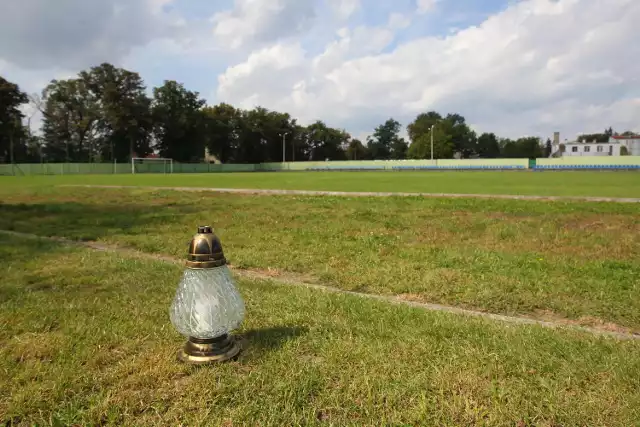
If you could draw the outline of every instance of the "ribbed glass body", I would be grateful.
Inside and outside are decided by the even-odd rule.
[[[244,318],[245,307],[241,296],[235,286],[229,268],[225,265],[220,267],[208,269],[185,269],[177,290],[170,312],[171,323],[183,336],[204,339],[209,339],[221,336],[239,327]]]

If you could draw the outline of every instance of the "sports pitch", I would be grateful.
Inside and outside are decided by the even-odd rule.
[[[167,187],[203,187],[308,190],[381,192],[404,192],[519,195],[559,196],[624,197],[640,198],[640,174],[636,171],[507,171],[406,171],[400,172],[388,171],[384,172],[287,172],[184,174],[88,175],[0,177],[0,186],[45,186],[71,184],[162,186]]]
[[[6,267],[0,291],[0,422],[17,424],[210,425],[637,425],[640,418],[640,288],[640,204],[459,198],[365,197],[224,194],[143,187],[200,187],[618,197],[640,197],[640,174],[631,172],[426,172],[332,173],[0,177],[0,229],[14,233],[0,233],[0,264]],[[240,333],[246,347],[238,361],[209,368],[192,368],[176,363],[173,356],[183,341],[168,321],[168,309],[182,269],[178,262],[196,225],[213,224],[235,269],[248,311]],[[398,302],[439,304],[450,308],[548,322],[553,328],[431,310]],[[114,251],[98,251],[36,236],[97,243]],[[125,185],[139,188],[86,188],[67,185]],[[301,284],[319,285],[353,293],[325,292]],[[378,295],[396,301],[367,299],[363,295]]]

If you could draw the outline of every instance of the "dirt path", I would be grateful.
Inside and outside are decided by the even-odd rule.
[[[530,200],[547,201],[577,201],[600,202],[635,203],[640,203],[640,198],[589,197],[583,196],[546,196],[524,195],[484,194],[429,193],[389,192],[353,192],[331,191],[296,190],[262,189],[207,188],[205,187],[172,187],[138,186],[96,185],[63,185],[60,187],[77,187],[94,188],[168,190],[194,192],[208,192],[265,195],[298,195],[321,196],[360,197],[429,197],[452,198],[473,198],[496,199]]]
[[[274,271],[248,270],[240,269],[229,266],[238,276],[250,279],[268,280],[282,285],[301,286],[320,291],[343,294],[380,301],[388,303],[413,307],[431,311],[438,311],[474,317],[479,317],[507,323],[523,325],[535,325],[555,329],[569,329],[596,335],[603,335],[622,340],[640,340],[640,335],[617,325],[589,326],[583,326],[570,319],[541,320],[529,317],[520,317],[503,315],[472,310],[451,306],[406,300],[395,296],[377,295],[350,291],[330,286],[314,283],[302,275],[284,274]],[[0,234],[16,236],[23,238],[49,240],[68,245],[106,252],[113,252],[126,256],[140,259],[165,262],[180,265],[184,265],[184,260],[162,255],[145,253],[129,248],[95,242],[84,242],[55,237],[49,237],[4,230],[0,230]]]

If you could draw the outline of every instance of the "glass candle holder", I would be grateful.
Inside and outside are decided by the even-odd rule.
[[[210,226],[201,226],[189,245],[189,252],[186,267],[177,289],[170,312],[170,319],[176,330],[189,339],[184,347],[178,354],[178,358],[185,362],[199,364],[228,360],[236,356],[241,348],[229,332],[238,328],[244,319],[245,309],[243,300],[235,285],[222,250],[220,242]]]

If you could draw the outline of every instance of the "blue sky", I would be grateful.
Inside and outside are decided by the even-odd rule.
[[[406,125],[422,111],[460,112],[478,132],[491,131],[506,136],[536,135],[545,138],[558,129],[566,138],[611,126],[619,130],[640,130],[640,46],[636,42],[640,8],[638,0],[482,0],[398,0],[394,1],[354,0],[104,0],[97,2],[66,0],[61,3],[48,0],[25,0],[8,4],[0,18],[0,73],[30,92],[40,91],[49,79],[71,77],[79,71],[102,62],[110,62],[139,72],[150,88],[168,79],[178,80],[213,103],[224,101],[247,109],[257,105],[289,112],[304,124],[319,118],[362,139],[389,116]]]

